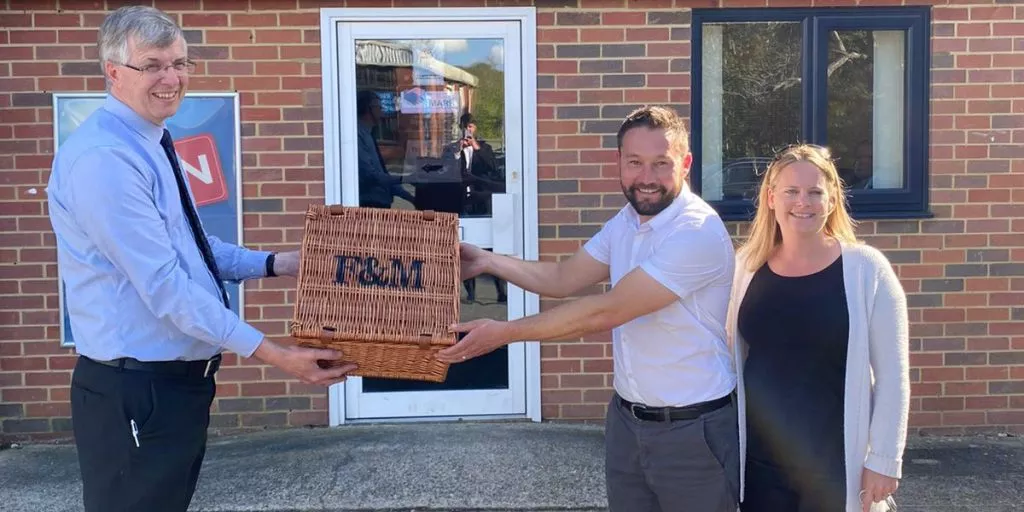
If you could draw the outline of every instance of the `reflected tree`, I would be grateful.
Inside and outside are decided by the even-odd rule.
[[[727,162],[738,158],[772,155],[777,148],[796,141],[800,134],[802,106],[801,101],[801,25],[796,23],[737,23],[723,25],[722,42],[722,69],[723,161]]]
[[[479,62],[465,69],[479,79],[473,106],[473,115],[480,138],[487,141],[497,150],[504,146],[504,73],[487,63]]]
[[[801,61],[802,29],[799,23],[732,23],[723,25],[722,71],[723,89],[723,161],[756,156],[770,156],[779,149],[800,140],[803,108],[801,86],[803,82]],[[872,40],[870,31],[834,31],[830,34],[827,71],[828,81],[828,110],[829,142],[836,154],[847,154],[863,137],[870,139],[872,112]]]

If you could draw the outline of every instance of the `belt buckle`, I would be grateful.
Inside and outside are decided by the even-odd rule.
[[[209,377],[210,371],[213,365],[214,361],[214,359],[210,358],[206,363],[205,370],[204,368],[203,378],[205,378]]]
[[[634,403],[630,403],[629,409],[634,418],[638,420],[644,420],[638,416],[636,412],[644,407],[640,404]]]

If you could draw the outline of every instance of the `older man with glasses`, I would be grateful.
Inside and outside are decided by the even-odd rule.
[[[124,7],[110,14],[99,29],[99,55],[109,94],[104,104],[62,145],[55,158],[47,191],[51,221],[56,235],[60,275],[65,284],[67,309],[80,357],[72,376],[71,395],[73,426],[82,476],[84,505],[87,512],[121,510],[186,511],[191,500],[205,452],[209,414],[216,387],[215,377],[224,349],[274,365],[306,382],[327,385],[343,380],[353,366],[322,370],[317,361],[339,359],[339,352],[276,344],[232,312],[222,280],[237,281],[279,275],[297,275],[298,252],[275,254],[242,248],[205,235],[165,123],[179,108],[195,65],[189,58],[181,28],[167,15],[150,7]]]

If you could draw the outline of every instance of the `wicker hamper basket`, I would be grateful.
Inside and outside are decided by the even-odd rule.
[[[355,362],[359,369],[350,375],[444,382],[449,366],[434,357],[438,351],[455,343],[457,336],[448,327],[459,320],[459,253],[458,216],[450,213],[318,205],[310,205],[306,215],[298,280],[298,291],[290,333],[304,346],[340,349],[345,360],[329,363]]]

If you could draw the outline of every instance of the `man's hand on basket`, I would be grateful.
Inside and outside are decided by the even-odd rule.
[[[353,371],[358,367],[352,363],[332,368],[321,368],[319,361],[336,361],[342,359],[342,353],[336,350],[326,349],[318,349],[295,346],[282,346],[266,338],[252,355],[262,361],[275,366],[296,377],[306,383],[327,386],[346,380],[348,373]]]
[[[440,361],[448,363],[459,363],[488,353],[511,342],[507,333],[507,323],[490,319],[478,319],[469,322],[457,324],[451,328],[454,332],[467,333],[463,338],[454,345],[440,351],[437,356]]]
[[[461,280],[468,280],[486,272],[487,268],[488,260],[494,254],[464,242],[460,244],[460,274]]]

